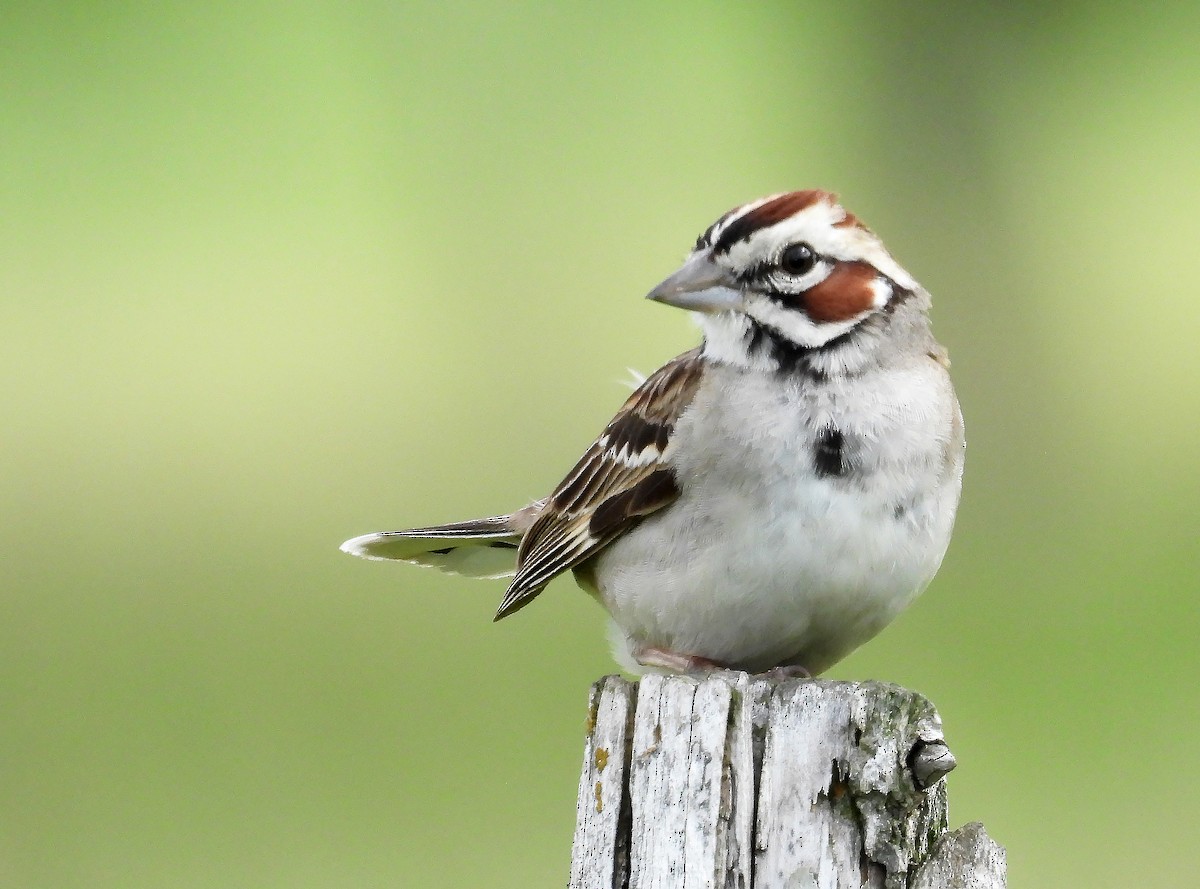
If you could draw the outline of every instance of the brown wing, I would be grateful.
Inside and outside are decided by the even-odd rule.
[[[662,461],[677,420],[693,399],[702,371],[699,348],[680,355],[657,371],[638,388],[547,501],[545,508],[521,540],[516,574],[498,610],[496,620],[515,612],[531,601],[555,576],[592,556],[640,519],[671,503],[679,494],[672,470]]]

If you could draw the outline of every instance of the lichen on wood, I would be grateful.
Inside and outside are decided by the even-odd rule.
[[[647,675],[637,685],[608,676],[592,688],[569,887],[576,889],[826,889],[851,886],[884,889],[914,889],[916,879],[941,880],[946,873],[967,873],[970,842],[981,848],[987,835],[948,833],[944,774],[954,767],[937,712],[925,698],[894,685],[813,680],[767,680],[729,671],[701,677]],[[990,889],[1004,886],[1002,850],[998,877],[992,848],[979,853],[979,873],[991,866],[994,880],[960,885]],[[926,883],[920,885],[954,887],[959,883]]]

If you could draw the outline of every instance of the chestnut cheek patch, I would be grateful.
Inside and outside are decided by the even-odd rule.
[[[890,294],[890,286],[874,267],[867,263],[859,261],[844,261],[838,263],[827,277],[801,295],[804,312],[815,323],[833,323],[849,321],[872,309],[885,305]]]

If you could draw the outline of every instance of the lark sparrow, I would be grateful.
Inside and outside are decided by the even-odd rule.
[[[930,296],[889,254],[876,235],[825,191],[809,190],[771,196],[733,209],[703,231],[683,266],[650,292],[649,299],[695,312],[704,335],[702,345],[670,361],[641,384],[552,494],[511,514],[441,526],[369,534],[347,541],[341,549],[364,558],[399,560],[478,577],[513,577],[496,615],[497,620],[525,606],[566,569],[611,614],[618,660],[631,669],[690,670],[725,667],[757,672],[778,668],[818,674],[879,632],[930,582],[947,549],[960,493],[964,451],[963,424],[943,348],[933,339],[928,318]]]

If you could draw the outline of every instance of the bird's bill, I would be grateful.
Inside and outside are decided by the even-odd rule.
[[[730,274],[700,252],[687,260],[681,268],[662,282],[647,295],[648,299],[688,310],[709,313],[716,313],[738,309],[741,304],[741,294]]]

